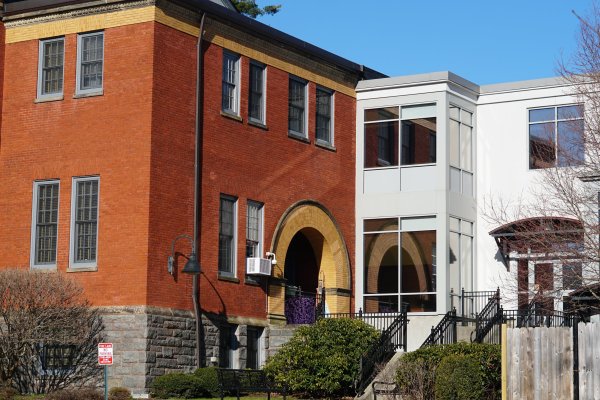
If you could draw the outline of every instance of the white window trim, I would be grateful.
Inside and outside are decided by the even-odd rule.
[[[233,209],[233,243],[232,256],[233,260],[232,265],[233,272],[223,271],[222,272],[217,264],[218,276],[222,277],[237,278],[238,274],[237,269],[238,237],[238,206],[239,200],[237,197],[225,194],[221,194],[219,198],[219,203],[222,198],[228,199],[234,202]],[[219,206],[219,236],[220,234],[220,214],[221,216],[220,204]]]
[[[288,82],[288,103],[289,101],[289,81],[293,80],[303,85],[304,89],[304,107],[303,128],[303,132],[299,132],[289,129],[289,104],[288,107],[288,134],[292,136],[299,137],[303,139],[308,139],[308,116],[310,112],[309,108],[308,97],[308,81],[290,74]]]
[[[92,95],[99,94],[103,94],[104,78],[105,55],[104,46],[105,42],[104,37],[104,32],[92,32],[80,34],[77,35],[77,49],[76,72],[76,86],[75,95],[78,96]],[[93,36],[96,35],[101,35],[103,38],[102,44],[103,48],[102,61],[102,86],[98,88],[86,89],[81,89],[81,84],[80,80],[81,76],[81,55],[82,47],[81,42],[84,37]]]
[[[316,131],[315,132],[315,143],[331,147],[335,146],[335,136],[334,132],[335,122],[335,92],[331,89],[321,86],[317,86],[315,93],[319,90],[330,93],[330,133],[329,131],[330,140],[326,141],[316,138]],[[317,116],[317,111],[315,108],[315,130],[316,130]]]
[[[57,219],[60,215],[60,180],[45,180],[41,181],[33,181],[32,211],[31,236],[30,249],[30,268],[35,269],[56,269],[58,254],[55,255],[55,262],[53,263],[36,264],[36,239],[37,217],[37,210],[39,186],[47,184],[59,184],[59,199],[57,213]],[[57,239],[56,253],[58,253],[58,234]]]
[[[100,176],[88,176],[86,177],[73,177],[72,181],[71,202],[70,229],[69,263],[69,271],[83,271],[87,270],[96,271],[97,269],[99,235],[98,235],[100,220]],[[75,246],[76,242],[75,233],[75,221],[77,197],[77,182],[92,181],[94,180],[98,181],[98,205],[96,225],[96,259],[92,262],[75,262]]]
[[[248,217],[248,213],[249,205],[252,204],[259,206],[259,234],[258,253],[258,257],[264,257],[264,245],[263,247],[264,239],[264,203],[253,200],[247,199],[246,220]],[[248,239],[246,236],[246,240]]]
[[[266,99],[267,95],[267,67],[266,65],[252,59],[249,64],[249,71],[252,65],[262,68],[262,97],[261,101],[262,113],[262,119],[260,120],[254,118],[250,116],[250,112],[248,112],[248,120],[252,122],[258,123],[266,126],[266,107],[267,103]],[[250,98],[248,98],[248,105],[250,105]],[[248,94],[250,97],[250,89]],[[250,82],[250,76],[249,79]]]
[[[64,94],[64,78],[65,56],[65,46],[64,48],[65,41],[64,37],[57,37],[59,38],[43,39],[39,41],[38,66],[37,94],[37,99],[39,100],[62,99]],[[55,93],[42,94],[43,82],[43,74],[44,52],[44,44],[52,41],[63,41],[62,79],[63,77],[62,91]]]
[[[229,51],[225,49],[223,51],[222,63],[223,62],[221,74],[221,111],[227,114],[235,115],[236,116],[240,116],[240,97],[241,75],[240,71],[241,65],[241,59],[240,55]],[[235,79],[234,104],[235,110],[227,109],[223,109],[223,69],[225,61],[227,57],[235,59],[235,74],[234,81]]]

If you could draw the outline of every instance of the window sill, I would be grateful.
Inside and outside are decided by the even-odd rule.
[[[337,152],[337,151],[336,147],[327,142],[316,140],[315,143],[316,146],[333,152]]]
[[[240,281],[239,279],[233,276],[230,276],[219,273],[218,276],[218,280],[231,282],[235,283],[239,283]]]
[[[246,277],[244,282],[246,285],[253,286],[261,286],[261,282],[256,279],[254,279]]]
[[[97,266],[86,266],[84,267],[71,267],[67,268],[66,272],[70,273],[71,272],[97,272],[98,270]]]
[[[307,137],[303,136],[299,133],[293,132],[294,131],[289,131],[288,133],[288,137],[305,143],[310,144],[310,140]]]
[[[30,266],[31,271],[42,272],[56,272],[57,268],[56,264],[34,264]]]
[[[56,101],[60,101],[64,100],[64,96],[61,94],[62,95],[52,96],[39,97],[34,100],[34,102],[35,104],[40,103],[52,102]]]
[[[224,111],[221,110],[220,115],[227,118],[240,122],[243,122],[243,119],[238,115],[234,114]]]
[[[103,90],[99,91],[86,93],[78,93],[73,96],[74,99],[84,98],[100,96],[103,96]]]
[[[248,125],[250,125],[264,130],[267,131],[269,130],[267,126],[264,124],[260,122],[251,120],[249,118],[248,123]]]

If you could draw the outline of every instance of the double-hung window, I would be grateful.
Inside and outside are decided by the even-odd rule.
[[[220,275],[233,277],[236,273],[236,230],[237,199],[231,196],[223,195],[220,198],[219,234],[219,252],[218,269]]]
[[[473,113],[455,106],[450,106],[449,111],[450,118],[449,123],[450,128],[449,132],[450,140],[450,190],[456,192],[471,196],[473,196]]]
[[[96,267],[97,256],[98,228],[99,192],[99,177],[84,177],[82,178],[73,178],[73,184],[71,218],[71,250],[70,252],[72,268],[87,267]]]
[[[94,32],[78,35],[77,68],[76,72],[77,76],[76,94],[81,95],[88,94],[101,93],[103,89],[104,42],[104,32]]]
[[[584,140],[583,132],[584,128],[583,109],[582,105],[566,105],[568,106],[549,107],[529,110],[529,169],[536,169],[580,165],[584,159]]]
[[[39,43],[39,56],[38,79],[37,95],[38,99],[62,96],[63,92],[64,66],[64,37],[51,39],[41,40]]]
[[[33,199],[32,232],[31,255],[31,267],[47,268],[56,266],[57,243],[58,212],[59,208],[59,181],[34,182]]]
[[[289,95],[288,102],[289,106],[288,115],[288,129],[291,134],[305,138],[307,138],[306,122],[307,96],[307,85],[306,81],[299,79],[301,78],[290,77],[289,82]]]
[[[317,87],[316,92],[316,142],[329,145],[333,145],[333,94],[330,90],[319,87]]]
[[[222,90],[222,111],[230,114],[239,115],[239,67],[240,59],[239,55],[223,51]]]
[[[265,66],[254,61],[250,61],[249,78],[249,90],[248,113],[249,120],[261,124],[266,124],[265,113]]]
[[[246,236],[246,257],[261,257],[262,253],[262,242],[263,208],[263,204],[253,201],[248,201],[247,206]]]

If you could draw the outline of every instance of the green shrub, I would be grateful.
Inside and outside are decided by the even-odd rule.
[[[378,337],[379,333],[371,326],[359,320],[341,319],[322,319],[312,326],[303,326],[297,329],[293,336],[265,365],[265,372],[278,382],[287,385],[290,391],[297,393],[304,393],[311,397],[322,397],[339,396],[352,394],[353,383],[358,371],[360,357]]]
[[[435,381],[435,400],[479,400],[484,398],[486,386],[485,379],[479,367],[478,360],[474,355],[449,355],[443,358],[436,370]]]
[[[397,382],[402,394],[408,398],[415,399],[433,399],[435,394],[434,390],[436,370],[444,358],[451,355],[467,355],[473,357],[477,362],[485,394],[483,398],[488,399],[499,398],[501,385],[501,354],[499,345],[467,343],[462,342],[454,344],[429,346],[404,355],[401,360],[397,372]],[[415,380],[415,372],[421,378]]]
[[[218,391],[216,373],[215,368],[203,368],[191,374],[181,373],[174,373],[168,374],[155,378],[151,386],[151,393],[152,397],[161,399],[170,398],[207,398],[215,396]]]
[[[219,387],[218,382],[217,369],[213,367],[208,367],[206,368],[200,368],[195,371],[194,374],[202,383],[205,392],[203,397],[219,397],[220,395]]]
[[[81,389],[65,389],[56,391],[46,395],[45,400],[103,400],[104,398],[103,394],[98,391],[94,389],[88,388],[83,388]]]
[[[132,395],[129,389],[122,387],[114,387],[109,390],[109,400],[129,400],[133,399]]]

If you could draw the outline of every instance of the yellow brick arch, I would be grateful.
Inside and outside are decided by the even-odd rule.
[[[326,299],[329,312],[350,312],[351,278],[351,269],[347,247],[338,225],[330,212],[320,203],[308,199],[294,204],[285,211],[277,224],[271,245],[271,251],[276,255],[277,263],[274,267],[272,283],[269,288],[269,315],[272,320],[284,319],[284,307],[285,293],[283,280],[287,252],[293,237],[300,232],[306,237],[315,251],[315,255],[319,266],[319,279],[323,280],[323,285],[326,290]]]

